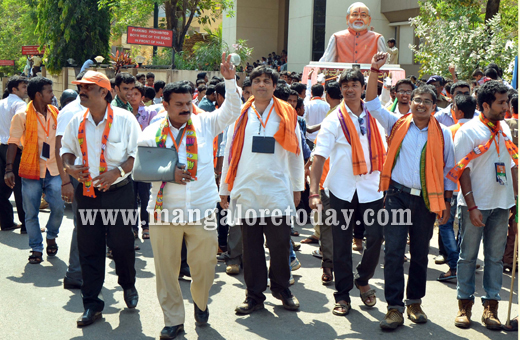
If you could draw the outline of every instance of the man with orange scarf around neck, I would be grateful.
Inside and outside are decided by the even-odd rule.
[[[336,224],[332,226],[333,244],[333,260],[335,276],[335,286],[337,291],[334,295],[336,303],[332,311],[334,315],[342,316],[348,314],[351,307],[350,292],[354,283],[359,290],[362,302],[368,307],[373,307],[376,303],[375,291],[369,286],[369,279],[371,279],[378,264],[383,235],[383,226],[376,220],[374,224],[363,220],[366,239],[366,247],[361,260],[356,269],[356,276],[354,281],[352,263],[352,244],[353,230],[356,220],[360,221],[367,211],[380,211],[383,207],[383,193],[379,192],[379,180],[386,153],[386,140],[383,127],[372,117],[361,99],[364,86],[364,75],[357,69],[344,70],[339,81],[343,98],[337,109],[327,116],[321,124],[321,128],[316,141],[315,155],[311,171],[311,180],[309,206],[315,210],[321,203],[319,184],[325,162],[330,157],[330,170],[322,186],[328,190],[321,193],[330,197],[330,205],[337,217]],[[355,218],[347,221],[342,211],[352,211]],[[323,216],[329,216],[330,212],[322,211]]]
[[[366,95],[366,105],[371,114],[381,123],[389,137],[387,157],[381,173],[380,190],[386,192],[385,209],[389,218],[384,226],[385,248],[385,297],[388,304],[388,312],[379,325],[384,329],[394,329],[403,324],[404,305],[406,304],[408,318],[415,323],[427,323],[427,317],[421,308],[421,299],[425,296],[429,245],[436,217],[441,218],[440,224],[445,224],[450,216],[450,201],[456,184],[445,177],[454,164],[454,152],[451,131],[439,123],[430,113],[435,109],[436,93],[427,86],[422,86],[412,91],[411,114],[405,115],[391,113],[381,107],[377,94],[377,77],[388,56],[386,53],[376,53],[372,60]],[[408,233],[410,237],[410,250],[411,258],[407,288],[407,300],[403,304],[404,290],[404,274],[403,261]]]
[[[47,245],[46,252],[49,257],[56,256],[58,249],[55,239],[58,235],[64,212],[64,205],[61,195],[61,182],[55,156],[55,144],[58,109],[51,105],[53,96],[52,80],[42,77],[35,77],[30,80],[27,87],[27,91],[31,101],[27,106],[26,110],[17,112],[11,122],[10,135],[6,159],[7,164],[13,164],[18,147],[23,146],[19,170],[19,175],[22,180],[22,195],[25,214],[25,222],[32,254],[29,258],[29,263],[38,264],[42,262],[43,242],[38,219],[39,208],[42,194],[44,192],[51,211],[46,227],[47,231],[46,237]],[[7,170],[4,179],[7,186],[14,189],[15,177],[12,171]]]
[[[269,246],[270,258],[269,276],[271,284],[270,288],[274,297],[281,300],[286,310],[298,310],[299,303],[289,290],[290,268],[288,261],[290,244],[291,216],[295,216],[295,208],[298,204],[304,187],[304,167],[299,126],[297,122],[297,113],[291,105],[273,96],[279,76],[277,72],[265,66],[259,66],[253,70],[250,76],[253,94],[244,105],[239,119],[230,128],[226,145],[223,171],[220,188],[221,202],[227,202],[226,196],[230,195],[229,211],[228,216],[231,228],[242,228],[243,242],[242,260],[244,269],[244,277],[247,288],[245,301],[235,309],[237,314],[249,314],[264,307],[267,273],[264,245],[264,235]]]

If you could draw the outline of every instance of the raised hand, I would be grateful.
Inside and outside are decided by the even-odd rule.
[[[236,74],[236,70],[234,65],[230,62],[231,56],[232,55],[228,55],[226,59],[226,54],[224,51],[222,54],[222,61],[220,67],[220,71],[223,77],[227,80],[235,79]]]
[[[376,69],[379,70],[386,62],[388,57],[388,53],[384,52],[377,52],[372,58],[371,63],[371,67]]]

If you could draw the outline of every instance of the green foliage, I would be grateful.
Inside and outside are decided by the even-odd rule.
[[[0,0],[0,11],[2,19],[2,24],[0,27],[0,59],[15,60],[16,67],[15,68],[17,73],[21,72],[25,65],[26,57],[21,58],[21,45],[37,45],[38,39],[34,32],[37,23],[35,8],[31,7],[36,1],[22,0]],[[12,66],[7,67],[0,67],[0,72],[6,74],[13,75],[14,71]]]
[[[46,0],[39,3],[37,8],[38,16],[38,24],[36,30],[39,37],[40,46],[46,46],[45,57],[48,59],[46,63],[47,70],[54,74],[59,73],[62,67],[67,66],[67,59],[73,58],[79,66],[92,55],[100,55],[108,59],[110,32],[110,13],[107,7],[98,9],[98,4],[96,0]]]
[[[113,36],[119,36],[127,31],[127,26],[147,26],[148,21],[153,18],[154,4],[160,5],[165,1],[157,0],[98,0],[100,10],[103,8],[108,8],[112,16],[112,24],[111,28]],[[166,28],[164,21],[160,28]]]

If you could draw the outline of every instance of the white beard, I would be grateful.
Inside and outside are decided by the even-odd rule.
[[[351,28],[355,31],[360,31],[367,30],[369,26],[370,25],[364,25],[366,24],[360,25],[360,23],[353,22],[355,23],[351,25],[349,22],[350,29]]]

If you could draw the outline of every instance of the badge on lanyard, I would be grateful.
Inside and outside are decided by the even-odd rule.
[[[46,161],[50,158],[50,145],[48,143],[44,142],[43,141],[41,156],[40,154],[40,158]]]
[[[506,171],[505,164],[501,162],[497,162],[499,163],[495,163],[496,175],[496,181],[501,185],[506,185],[507,183]]]
[[[258,136],[253,136],[252,145],[252,152],[257,153],[261,153],[274,154],[275,148],[275,141],[274,137]]]

